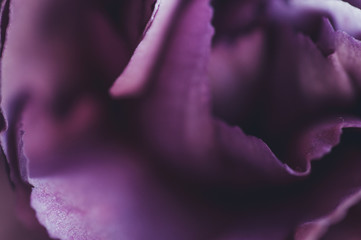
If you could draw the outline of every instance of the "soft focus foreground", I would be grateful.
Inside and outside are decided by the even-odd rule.
[[[13,191],[7,183],[5,168],[2,180],[2,237],[9,239],[36,239],[173,240],[213,240],[345,239],[360,239],[361,159],[361,93],[361,44],[358,39],[361,35],[359,1],[321,0],[264,1],[216,0],[135,0],[131,1],[69,0],[4,0],[1,4],[1,105],[6,124],[2,136],[4,168],[9,167]]]

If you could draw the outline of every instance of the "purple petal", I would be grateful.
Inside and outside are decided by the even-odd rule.
[[[345,215],[343,220],[336,224],[330,227],[326,234],[321,239],[327,240],[346,239],[358,239],[361,234],[361,230],[360,223],[361,223],[360,202],[353,207],[352,208],[351,207]]]
[[[310,211],[314,214],[297,230],[298,239],[318,239],[327,232],[330,226],[342,220],[346,214],[349,208],[356,204],[360,201],[361,194],[360,191],[360,184],[359,169],[360,165],[359,161],[360,157],[360,153],[358,145],[354,142],[349,144],[356,139],[351,135],[350,141],[339,148],[328,158],[329,166],[327,171],[318,177],[319,181],[315,183],[308,194],[310,195],[309,199],[314,199],[306,203],[310,209],[316,208]],[[314,213],[325,211],[325,209],[328,213],[317,217]],[[332,210],[326,210],[335,203],[338,206]],[[334,165],[336,161],[341,163]]]
[[[0,168],[1,173],[0,184],[1,201],[0,210],[1,214],[0,219],[0,239],[11,239],[16,240],[20,239],[39,240],[48,240],[49,238],[44,230],[35,225],[34,222],[29,222],[29,216],[25,215],[29,212],[24,205],[30,203],[23,203],[23,200],[19,194],[21,193],[19,189],[15,190],[18,192],[16,192],[12,189],[8,179],[5,175],[4,163],[1,163]]]
[[[356,36],[360,35],[361,31],[361,26],[360,22],[361,18],[361,10],[355,7],[344,1],[330,0],[326,1],[308,0],[293,0],[289,2],[291,7],[298,10],[302,9],[303,10],[320,10],[328,13],[331,17],[335,26],[336,30],[342,30],[346,32],[351,35]]]
[[[208,208],[189,194],[187,189],[180,186],[176,186],[154,174],[154,166],[147,164],[147,160],[136,154],[121,150],[118,145],[114,148],[104,147],[99,149],[99,143],[87,152],[82,151],[70,154],[66,153],[58,157],[62,159],[69,158],[79,163],[79,158],[84,158],[83,164],[67,168],[52,174],[51,176],[31,179],[31,183],[35,186],[32,195],[32,206],[36,209],[40,222],[46,226],[51,236],[63,239],[150,239],[209,239],[215,235],[221,226],[217,211]]]
[[[331,153],[332,148],[336,146],[340,143],[341,136],[343,129],[352,128],[361,128],[361,120],[357,119],[349,119],[340,117],[329,121],[317,124],[315,126],[309,127],[309,129],[302,131],[289,146],[287,151],[291,154],[286,158],[291,159],[289,162],[291,166],[300,171],[304,171],[305,173],[309,173],[311,169],[311,161],[313,160],[320,159],[327,154]]]
[[[147,84],[151,84],[148,89],[141,97],[141,101],[136,110],[140,127],[139,131],[143,134],[142,140],[150,144],[150,148],[161,152],[167,156],[172,155],[184,159],[186,155],[192,154],[201,155],[207,150],[209,143],[209,137],[212,133],[209,115],[209,98],[207,82],[205,75],[213,30],[210,25],[211,11],[208,1],[202,0],[195,1],[170,1],[162,3],[151,27],[136,52],[128,68],[138,76],[128,75],[127,70],[114,86],[113,94],[117,94],[115,89],[125,90],[129,88],[116,87],[118,83],[125,84],[138,80],[137,76],[146,77]],[[150,45],[154,41],[158,42],[153,45],[142,50],[142,44]],[[163,42],[163,38],[167,39],[160,48],[159,41]],[[153,58],[155,47],[157,56]],[[147,71],[151,63],[151,72]],[[150,54],[149,58],[144,58],[143,53],[146,57]],[[161,34],[157,35],[159,30]]]
[[[333,216],[350,199],[360,192],[359,160],[360,151],[354,141],[339,141],[343,128],[361,128],[358,118],[334,118],[338,116],[357,115],[357,90],[348,73],[358,77],[358,70],[348,57],[350,46],[358,47],[358,42],[343,35],[336,36],[335,52],[326,57],[306,35],[294,33],[294,29],[287,24],[274,23],[264,26],[268,33],[257,35],[259,42],[248,46],[254,49],[271,40],[266,57],[255,53],[254,61],[266,70],[259,75],[249,77],[249,83],[236,85],[245,93],[244,85],[251,88],[250,95],[260,103],[250,103],[250,120],[258,120],[252,129],[243,120],[244,115],[237,119],[246,132],[257,130],[264,140],[246,134],[238,128],[213,119],[211,112],[207,70],[213,31],[210,25],[211,9],[207,0],[161,2],[149,28],[126,68],[114,84],[111,92],[119,101],[110,99],[107,95],[109,86],[125,67],[133,50],[119,34],[102,11],[92,8],[77,13],[92,23],[92,28],[83,36],[76,35],[68,22],[63,23],[71,33],[59,41],[51,36],[38,36],[36,31],[26,29],[26,20],[32,21],[38,14],[14,4],[15,21],[10,25],[4,53],[3,70],[5,92],[3,106],[10,125],[7,135],[10,157],[12,150],[25,160],[20,166],[30,169],[25,175],[35,187],[32,194],[32,206],[36,209],[39,219],[47,228],[51,236],[63,239],[238,239],[282,239],[292,235],[297,226],[307,223],[315,223],[324,216]],[[14,101],[23,96],[24,91],[31,96],[20,118],[11,119]],[[245,73],[234,71],[231,81],[242,81]],[[17,124],[21,118],[24,134],[21,139],[10,138],[20,133]],[[129,38],[134,45],[140,35],[131,31]],[[86,48],[80,48],[84,36],[91,37]],[[23,152],[18,153],[18,143],[24,143]],[[20,33],[30,37],[22,43]],[[313,163],[311,172],[310,161],[319,158],[323,160]],[[276,157],[275,152],[282,157],[283,163]],[[342,21],[337,21],[338,26],[344,26]],[[58,35],[64,26],[60,24]],[[126,126],[119,120],[120,114]],[[269,62],[263,63],[263,56]],[[239,53],[245,52],[241,46]]]

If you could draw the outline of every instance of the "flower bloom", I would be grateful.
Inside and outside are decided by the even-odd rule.
[[[361,12],[357,1],[275,0],[266,1],[198,0],[92,0],[3,0],[1,7],[1,105],[4,117],[2,140],[5,161],[19,202],[19,214],[34,239],[89,240],[143,239],[172,240],[300,239],[342,239],[360,236],[361,166],[360,130],[361,44],[358,39],[361,35]]]

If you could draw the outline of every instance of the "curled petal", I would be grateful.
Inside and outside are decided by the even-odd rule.
[[[361,17],[361,10],[355,7],[344,1],[334,0],[323,0],[319,1],[315,0],[293,0],[288,3],[292,6],[297,9],[315,10],[319,10],[324,11],[330,15],[333,21],[336,30],[342,30],[353,36],[359,36],[361,32],[361,23],[360,25]]]

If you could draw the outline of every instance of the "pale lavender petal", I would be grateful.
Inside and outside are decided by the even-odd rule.
[[[360,63],[361,49],[361,42],[355,39],[351,36],[341,31],[335,33],[335,56],[340,65],[348,75],[353,81],[354,86],[358,91],[361,87],[361,71],[359,67],[361,62]]]
[[[172,181],[162,178],[148,159],[131,152],[122,150],[116,144],[111,147],[96,145],[91,147],[91,151],[82,151],[58,155],[59,160],[67,158],[74,162],[79,162],[79,158],[83,158],[82,164],[74,165],[65,169],[55,172],[50,176],[38,178],[31,178],[31,183],[35,186],[32,195],[32,206],[36,209],[40,222],[46,226],[51,236],[66,240],[71,239],[107,239],[111,240],[122,239],[132,239],[136,240],[147,239],[195,239],[211,239],[216,236],[222,227],[222,219],[217,210],[208,207],[194,196],[190,195],[191,190],[185,186],[175,185]]]
[[[361,32],[361,23],[360,25],[361,18],[361,10],[358,8],[350,4],[345,1],[333,0],[290,0],[289,3],[290,7],[299,10],[320,10],[325,12],[329,14],[333,21],[334,27],[335,25],[336,30],[342,30],[353,36],[359,36]]]

